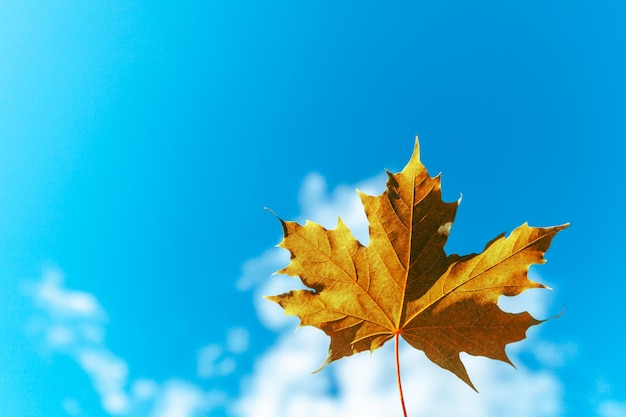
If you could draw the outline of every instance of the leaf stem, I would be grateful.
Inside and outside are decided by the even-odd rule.
[[[408,417],[404,400],[403,392],[402,388],[400,371],[399,354],[399,341],[400,331],[397,331],[394,336],[395,354],[396,369],[397,377],[397,381],[401,404],[403,412],[404,417]]]

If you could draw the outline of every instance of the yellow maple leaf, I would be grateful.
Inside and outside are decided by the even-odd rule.
[[[308,221],[303,225],[281,220],[285,237],[278,246],[291,252],[290,264],[277,273],[298,276],[309,290],[297,290],[267,298],[280,304],[287,314],[299,316],[302,325],[316,326],[329,335],[331,340],[326,364],[361,351],[377,349],[390,339],[400,336],[415,348],[422,350],[431,361],[452,372],[475,389],[459,356],[460,352],[487,357],[511,363],[505,351],[505,345],[524,339],[528,327],[541,323],[526,312],[514,314],[502,311],[496,303],[501,295],[515,296],[530,288],[546,288],[541,284],[531,281],[527,274],[530,264],[545,263],[543,256],[556,233],[569,225],[541,228],[523,224],[506,237],[502,234],[489,243],[482,253],[463,256],[445,254],[444,248],[459,202],[448,203],[441,201],[440,177],[430,177],[419,159],[419,144],[416,137],[415,149],[410,161],[400,173],[388,175],[387,188],[380,196],[371,196],[359,193],[369,224],[370,243],[365,247],[357,241],[340,217],[335,230],[328,230],[316,223]]]

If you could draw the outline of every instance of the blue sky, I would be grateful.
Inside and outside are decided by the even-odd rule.
[[[298,322],[260,296],[295,286],[294,280],[270,274],[287,263],[287,256],[274,246],[280,241],[281,228],[266,206],[286,219],[311,219],[332,227],[340,213],[363,241],[367,234],[354,189],[380,193],[384,187],[383,170],[399,171],[410,158],[416,133],[420,138],[422,160],[432,175],[442,172],[444,200],[463,198],[446,250],[462,254],[482,250],[486,241],[525,222],[539,226],[572,223],[554,239],[545,265],[533,267],[532,274],[555,291],[530,294],[519,303],[541,318],[564,312],[509,349],[518,370],[482,359],[465,358],[479,395],[408,347],[402,350],[407,405],[411,416],[626,416],[626,396],[622,301],[625,196],[626,6],[621,1],[431,2],[248,2],[103,2],[7,0],[0,8],[0,416],[233,416],[278,417],[401,414],[393,381],[393,359],[389,348],[347,358],[312,376],[325,354],[329,340],[318,329],[293,330]]]

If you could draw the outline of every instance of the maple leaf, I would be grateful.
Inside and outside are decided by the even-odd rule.
[[[502,311],[496,303],[501,295],[515,296],[530,288],[547,288],[542,284],[529,280],[527,273],[531,264],[545,263],[543,256],[556,233],[569,225],[541,228],[522,224],[507,237],[503,234],[488,243],[482,253],[463,256],[446,254],[444,249],[459,202],[446,203],[441,200],[440,178],[429,176],[419,157],[419,144],[416,137],[414,153],[405,168],[398,174],[389,173],[386,189],[379,197],[359,193],[369,224],[370,243],[366,247],[356,240],[340,217],[334,231],[308,220],[304,226],[280,219],[285,236],[278,246],[291,252],[290,264],[277,273],[300,277],[307,290],[296,290],[280,295],[266,297],[282,306],[287,314],[299,316],[302,325],[318,327],[331,337],[328,356],[322,368],[332,361],[366,350],[374,351],[390,339],[400,336],[414,348],[422,350],[431,361],[452,372],[475,389],[459,356],[460,352],[500,360],[512,364],[505,351],[505,345],[524,339],[527,329],[542,322],[525,312],[515,314]]]

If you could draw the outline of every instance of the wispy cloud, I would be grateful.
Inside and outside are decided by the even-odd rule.
[[[241,354],[247,351],[249,347],[250,337],[249,332],[245,328],[241,327],[236,327],[229,330],[227,334],[226,349],[232,353],[237,354]]]
[[[245,328],[237,327],[229,330],[226,336],[226,340],[224,344],[217,344],[213,343],[203,347],[198,351],[197,368],[197,375],[201,378],[208,378],[216,376],[223,376],[231,374],[236,370],[236,361],[235,356],[239,355],[247,351],[249,343],[249,333]]]
[[[45,273],[44,279],[33,287],[35,303],[55,318],[93,320],[99,322],[105,316],[103,311],[96,298],[92,295],[86,292],[71,290],[63,288],[63,275],[59,270],[53,269],[48,269]]]
[[[30,328],[33,334],[38,337],[43,348],[56,353],[67,355],[87,374],[100,398],[102,409],[111,416],[189,417],[207,414],[211,410],[225,404],[227,400],[226,394],[218,390],[205,390],[193,382],[174,378],[160,383],[148,378],[130,380],[128,362],[110,351],[105,342],[106,313],[92,294],[65,288],[61,271],[49,268],[44,274],[41,280],[30,285],[27,289],[39,311]],[[217,374],[226,374],[234,369],[234,356],[247,350],[247,331],[242,328],[235,328],[228,332],[225,351],[231,354],[226,362],[223,357],[217,364]],[[77,417],[84,415],[81,405],[75,398],[67,398],[61,403],[68,415]]]
[[[604,401],[599,405],[598,410],[598,415],[601,417],[626,417],[626,402],[608,401]]]
[[[201,389],[196,385],[185,380],[173,379],[162,384],[156,396],[155,405],[151,417],[194,417],[200,415],[207,415],[209,411],[223,404],[226,399],[226,394],[219,391],[212,391],[208,392]]]
[[[372,354],[361,353],[334,363],[317,374],[311,374],[324,360],[329,340],[320,330],[306,327],[294,331],[299,319],[286,316],[280,307],[262,299],[261,295],[280,293],[300,286],[298,278],[277,275],[270,279],[254,280],[244,267],[240,288],[254,288],[257,311],[263,324],[279,334],[277,343],[258,358],[253,373],[242,383],[242,394],[232,410],[240,417],[317,417],[345,415],[374,416],[396,414],[400,412],[391,342]],[[526,368],[518,357],[520,353],[534,354],[539,363],[545,363],[562,348],[540,339],[537,331],[530,331],[527,341],[515,344],[507,350],[518,367],[517,371],[505,363],[464,355],[463,360],[481,394],[477,394],[450,373],[429,362],[423,354],[406,345],[401,347],[404,389],[410,414],[437,416],[460,415],[470,417],[508,416],[544,417],[561,415],[563,387],[548,363],[543,371]],[[369,194],[379,194],[384,187],[385,178],[380,176],[352,187],[340,186],[330,192],[322,176],[313,173],[305,179],[300,195],[303,215],[297,220],[311,219],[329,228],[334,228],[337,216],[341,216],[361,242],[367,244],[367,222],[355,187]],[[545,317],[548,301],[542,291],[527,291],[521,299],[503,298],[500,304],[509,311],[529,310],[538,317]],[[276,249],[248,262],[254,267],[256,277],[264,277],[285,266],[288,261],[287,251]],[[528,347],[533,345],[542,346],[534,351]]]
[[[378,194],[384,190],[386,178],[383,174],[363,181],[355,186],[339,185],[333,190],[329,192],[326,180],[320,174],[312,173],[305,178],[299,194],[299,199],[302,211],[298,221],[311,220],[316,222],[327,228],[334,228],[340,216],[350,228],[354,236],[363,244],[369,243],[368,225],[362,204],[356,190],[372,195]]]
[[[328,345],[328,339],[316,329],[302,328],[295,333],[282,335],[277,345],[266,353],[256,364],[255,372],[246,383],[236,411],[239,416],[278,417],[338,416],[343,415],[376,416],[401,413],[395,380],[393,351],[390,343],[371,355],[363,353],[332,364],[319,373],[311,374],[321,363]],[[424,355],[404,345],[400,353],[402,362],[404,390],[410,415],[448,416],[452,415],[475,416],[557,416],[561,410],[561,387],[556,377],[548,371],[533,371],[522,366],[516,371],[509,366],[484,359],[465,356],[464,360],[481,394],[477,394],[454,376],[428,362]]]
[[[70,290],[63,288],[63,275],[58,269],[48,269],[40,282],[30,284],[27,288],[40,314],[31,324],[31,329],[34,333],[43,338],[43,345],[48,348],[75,353],[76,347],[98,346],[102,344],[104,335],[103,331],[107,318],[105,313],[94,296],[86,292]]]
[[[97,349],[91,348],[78,348],[76,351],[76,358],[80,366],[88,375],[92,381],[96,390],[100,396],[102,405],[105,411],[114,415],[127,413],[130,409],[131,399],[125,390],[128,378],[128,367],[125,361],[110,352],[104,348]]]
[[[56,269],[48,269],[41,280],[29,286],[30,293],[39,312],[31,327],[35,335],[41,338],[41,346],[45,349],[68,355],[84,370],[91,380],[100,397],[102,408],[111,415],[120,415],[128,413],[131,407],[131,399],[125,390],[128,380],[128,367],[125,361],[111,353],[104,344],[104,326],[107,320],[106,313],[92,294],[65,288],[62,273]],[[72,415],[78,415],[79,405],[75,400],[67,400],[64,407]]]

